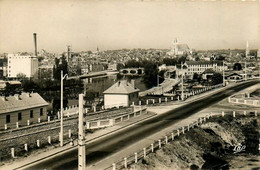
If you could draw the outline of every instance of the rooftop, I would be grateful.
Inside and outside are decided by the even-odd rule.
[[[37,93],[22,93],[21,95],[15,94],[17,95],[6,97],[6,101],[5,99],[5,96],[0,96],[0,114],[5,113],[18,111],[27,109],[31,109],[31,108],[47,106],[49,104]]]
[[[134,85],[130,83],[125,80],[122,80],[117,82],[109,88],[102,93],[107,94],[128,94],[136,92],[139,92],[140,90],[134,87]]]

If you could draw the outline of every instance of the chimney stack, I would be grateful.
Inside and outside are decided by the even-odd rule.
[[[35,33],[33,33],[34,39],[35,52],[35,56],[37,56],[37,34]]]

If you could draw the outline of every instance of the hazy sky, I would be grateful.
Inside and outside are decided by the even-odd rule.
[[[0,0],[0,52],[6,52],[10,53],[14,52],[23,51],[33,52],[33,33],[36,32],[38,37],[38,50],[43,49],[53,52],[61,52],[66,50],[66,45],[71,45],[73,51],[94,50],[98,47],[102,50],[128,48],[170,48],[173,40],[176,36],[181,43],[187,43],[190,48],[198,49],[245,48],[247,39],[251,48],[260,48],[260,2],[191,2],[175,1],[171,2],[162,0],[146,2],[134,0],[110,1],[98,1],[50,0]]]

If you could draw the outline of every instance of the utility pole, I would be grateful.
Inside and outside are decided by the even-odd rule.
[[[223,86],[225,86],[225,72],[224,59],[223,62]]]
[[[84,123],[83,102],[83,94],[79,94],[79,124],[78,141],[78,170],[85,170],[86,164],[86,160],[85,155],[86,157],[85,150],[85,129],[83,121]]]
[[[61,114],[60,117],[61,117],[60,124],[60,137],[59,135],[60,139],[60,146],[63,146],[63,81],[66,77],[67,75],[66,73],[63,77],[63,70],[61,70],[61,107],[60,111],[61,109],[60,114]]]
[[[182,83],[181,90],[181,100],[184,100],[183,87],[183,63],[181,61],[181,69],[182,75],[181,73],[182,77],[182,82],[181,85]]]
[[[247,70],[246,64],[246,60],[245,62],[245,80],[247,80],[247,73],[246,68]]]

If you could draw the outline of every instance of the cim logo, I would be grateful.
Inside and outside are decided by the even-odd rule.
[[[235,146],[233,150],[235,154],[236,153],[237,153],[245,151],[246,146],[241,144],[240,142],[239,144]]]

